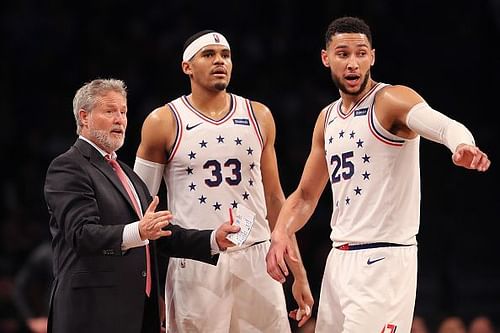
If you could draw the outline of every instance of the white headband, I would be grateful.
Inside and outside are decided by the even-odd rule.
[[[196,39],[190,44],[186,48],[183,54],[183,61],[188,61],[200,50],[204,47],[208,45],[221,45],[226,46],[229,50],[230,48],[229,44],[226,39],[222,34],[215,32],[210,32],[201,36]]]

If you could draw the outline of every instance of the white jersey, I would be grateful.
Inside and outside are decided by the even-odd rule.
[[[243,205],[256,213],[256,218],[249,236],[242,246],[247,246],[259,241],[270,239],[270,229],[266,219],[267,213],[260,164],[263,142],[260,130],[249,100],[230,93],[231,101],[230,112],[221,120],[214,120],[204,115],[193,107],[185,95],[169,103],[177,123],[177,133],[174,145],[166,166],[164,176],[167,186],[168,209],[173,213],[174,223],[186,228],[205,229],[214,229],[223,223],[229,221],[229,209]]]
[[[342,99],[337,100],[325,108],[324,138],[325,154],[332,188],[333,210],[331,221],[332,232],[330,236],[335,246],[345,243],[359,243],[388,242],[404,244],[415,244],[419,226],[420,204],[419,137],[409,140],[393,135],[381,126],[375,115],[375,94],[387,84],[377,83],[346,115],[341,111]]]

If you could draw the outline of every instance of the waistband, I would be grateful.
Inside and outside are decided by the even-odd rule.
[[[265,240],[257,241],[253,243],[240,246],[235,246],[227,248],[225,251],[221,252],[222,253],[230,253],[238,251],[264,243],[269,241],[271,240],[267,239]]]
[[[407,245],[406,244],[402,244],[386,242],[377,242],[373,243],[353,244],[346,243],[335,247],[337,249],[346,251],[355,250],[367,249],[385,247],[397,247],[412,246],[411,244]]]

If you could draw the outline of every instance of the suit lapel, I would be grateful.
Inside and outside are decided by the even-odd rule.
[[[118,177],[114,171],[102,155],[93,147],[84,140],[78,139],[74,145],[82,154],[84,156],[88,159],[91,164],[105,175],[117,190],[121,193],[124,198],[128,203],[133,212],[137,215],[133,204],[126,190],[122,184]],[[129,172],[125,171],[127,175],[130,178]],[[132,181],[135,188],[137,188],[134,181]],[[120,164],[124,170],[125,170],[122,163]],[[143,202],[141,198],[141,207]]]

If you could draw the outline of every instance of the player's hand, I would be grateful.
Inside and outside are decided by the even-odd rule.
[[[147,209],[144,214],[143,218],[139,222],[139,229],[141,240],[149,239],[150,240],[155,240],[161,237],[169,236],[173,233],[168,230],[162,230],[169,224],[173,217],[170,211],[161,211],[155,212],[159,202],[158,196],[155,196]]]
[[[452,156],[453,163],[458,166],[460,166],[469,169],[473,169],[482,172],[486,171],[489,167],[491,163],[487,155],[483,152],[477,147],[465,144],[459,144],[455,152]]]
[[[296,279],[292,286],[292,293],[295,300],[299,307],[300,308],[290,311],[289,316],[294,320],[298,321],[298,327],[302,327],[311,317],[312,313],[312,309],[314,302],[314,300],[307,280],[303,281],[300,281]]]
[[[275,228],[271,236],[271,244],[268,252],[266,256],[267,271],[270,276],[278,282],[283,283],[286,281],[286,278],[289,274],[288,268],[285,261],[285,256],[288,256],[289,259],[295,262],[298,262],[298,260],[293,249],[291,245],[292,243],[291,239],[284,230],[280,230]]]
[[[226,222],[218,227],[215,234],[216,241],[218,246],[221,251],[224,251],[229,247],[235,246],[235,244],[228,239],[227,240],[226,236],[231,233],[236,233],[240,231],[240,227],[236,225],[232,225],[230,222]]]

